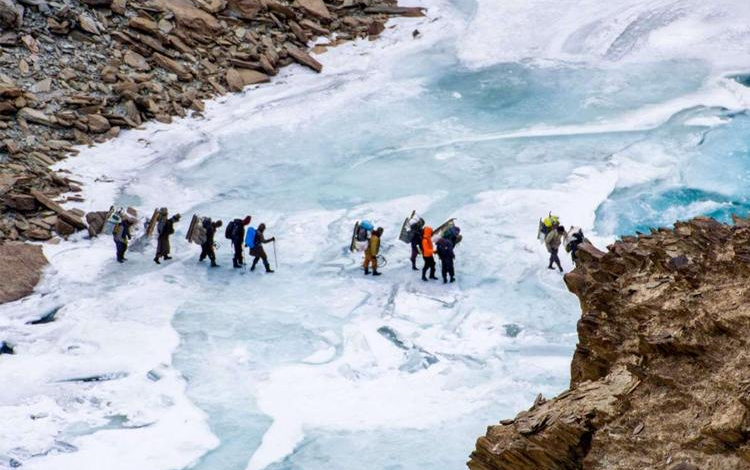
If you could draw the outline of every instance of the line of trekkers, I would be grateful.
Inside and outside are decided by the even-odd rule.
[[[443,283],[455,282],[455,249],[462,239],[461,231],[452,218],[434,230],[414,211],[405,219],[398,239],[412,247],[410,259],[413,270],[418,271],[417,260],[420,254],[423,260],[421,271],[423,281],[437,280],[435,254],[440,260]],[[254,270],[261,260],[267,273],[273,273],[263,245],[273,242],[275,255],[275,237],[265,238],[266,225],[262,223],[256,228],[249,226],[252,217],[248,215],[242,219],[237,218],[228,223],[225,229],[225,237],[231,241],[233,248],[233,268],[243,268],[244,264],[243,248],[248,248],[253,261],[250,270]],[[570,253],[572,260],[576,264],[578,246],[586,240],[580,227],[572,227],[568,231],[560,224],[559,217],[551,214],[540,220],[537,237],[543,242],[550,255],[548,269],[554,269],[554,265],[563,272],[558,253],[559,248],[564,242],[566,251]],[[387,260],[380,254],[381,240],[384,231],[382,227],[375,228],[371,222],[364,220],[355,224],[350,247],[350,251],[364,251],[363,269],[365,275],[381,276],[379,268],[384,266]],[[161,260],[172,260],[170,238],[175,232],[174,225],[181,220],[180,213],[170,217],[167,208],[156,209],[150,220],[144,224],[146,238],[157,232],[157,245],[154,263],[161,264]],[[215,233],[223,225],[222,221],[193,215],[185,239],[201,246],[199,262],[209,258],[211,267],[217,267]],[[103,232],[112,234],[116,247],[117,262],[126,262],[125,254],[132,236],[131,229],[135,221],[123,211],[111,208]],[[440,238],[433,244],[434,237]]]
[[[252,219],[249,215],[241,219],[235,219],[228,223],[225,229],[225,238],[229,239],[233,246],[233,268],[240,268],[244,266],[243,248],[248,248],[253,261],[250,270],[254,270],[258,262],[262,261],[267,273],[273,273],[263,245],[270,242],[275,243],[275,237],[265,238],[266,225],[262,223],[256,228],[249,226]],[[170,238],[175,232],[174,225],[181,220],[180,213],[170,217],[167,208],[162,208],[155,211],[152,217],[145,225],[145,237],[150,238],[155,231],[157,235],[157,246],[154,260],[155,264],[161,264],[160,259],[172,260]],[[211,218],[194,215],[187,232],[186,239],[199,245],[202,249],[199,258],[200,263],[208,257],[211,267],[218,267],[215,250],[216,246],[215,235],[217,231],[224,223],[220,220],[213,221]],[[127,260],[125,254],[132,236],[131,229],[135,221],[123,211],[111,208],[103,232],[112,234],[116,247],[117,261],[121,263]]]

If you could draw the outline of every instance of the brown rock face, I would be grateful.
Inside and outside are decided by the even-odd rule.
[[[480,438],[468,464],[471,470],[647,470],[750,469],[750,353],[748,349],[750,327],[750,222],[738,219],[732,227],[704,217],[676,224],[674,231],[662,229],[637,237],[624,237],[604,253],[589,245],[581,245],[579,266],[564,278],[569,289],[579,297],[583,312],[578,324],[579,340],[571,367],[571,388],[554,399],[540,403],[501,425],[488,427],[487,435]]]
[[[40,246],[36,245],[13,244],[0,245],[0,278],[4,280],[0,284],[0,304],[17,300],[30,294],[40,280],[43,268],[48,264]]]

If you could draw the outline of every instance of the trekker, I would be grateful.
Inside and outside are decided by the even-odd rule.
[[[180,214],[175,214],[172,218],[166,219],[167,214],[165,210],[164,213],[157,227],[158,232],[158,236],[156,254],[154,260],[155,264],[161,264],[159,258],[163,257],[164,260],[171,260],[170,252],[171,250],[169,237],[175,232],[174,228],[174,224],[179,221],[181,217]]]
[[[451,283],[455,282],[454,260],[455,256],[454,251],[454,241],[449,237],[441,237],[437,243],[437,251],[441,264],[441,272],[444,284],[448,282],[448,276],[450,276],[450,281]],[[461,235],[456,234],[457,238]]]
[[[430,272],[430,279],[439,279],[435,276],[436,264],[434,258],[434,248],[432,240],[433,230],[430,226],[425,226],[423,230],[422,247],[422,253],[424,264],[422,271],[422,281],[428,281],[426,274],[429,269]]]
[[[420,227],[416,224],[412,226],[412,236],[410,244],[411,244],[411,255],[410,259],[412,264],[412,270],[418,271],[419,269],[416,265],[417,256],[421,253],[421,247],[423,235],[423,227]]]
[[[377,257],[379,253],[380,245],[380,240],[384,230],[382,227],[378,227],[372,234],[369,240],[368,245],[365,251],[364,268],[364,274],[366,275],[370,274],[369,267],[372,264],[372,276],[378,276],[383,274],[377,271],[378,265]]]
[[[235,219],[228,224],[225,231],[225,237],[231,240],[234,249],[233,264],[233,268],[241,268],[244,264],[244,260],[242,251],[245,234],[245,226],[249,225],[252,219],[249,215],[242,219]]]
[[[546,235],[545,240],[545,245],[550,255],[550,257],[548,269],[554,269],[553,264],[556,264],[560,272],[563,271],[558,254],[558,251],[565,233],[565,230],[563,226],[557,226],[557,228]]]
[[[209,258],[211,267],[220,267],[216,262],[215,250],[214,245],[215,235],[217,228],[221,227],[223,223],[219,220],[214,222],[207,218],[202,222],[206,232],[206,241],[201,246],[201,253],[198,261],[202,261],[207,257]]]
[[[582,229],[578,227],[571,227],[571,229],[566,233],[565,238],[566,242],[565,247],[566,251],[570,252],[572,261],[575,264],[577,264],[577,251],[578,247],[585,239]]]
[[[263,244],[275,241],[275,236],[269,239],[265,239],[264,234],[266,227],[265,223],[261,223],[255,231],[252,242],[252,244],[246,242],[246,244],[250,249],[249,254],[254,257],[250,270],[253,272],[259,260],[262,260],[266,273],[273,273],[274,271],[270,267],[265,250],[264,249]],[[250,230],[248,230],[248,234],[250,234]]]
[[[116,246],[116,252],[117,260],[120,264],[127,260],[124,256],[128,246],[128,242],[132,237],[130,232],[131,222],[127,217],[122,217],[120,222],[113,230],[113,239]]]

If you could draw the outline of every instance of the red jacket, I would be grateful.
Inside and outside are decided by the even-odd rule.
[[[433,230],[430,226],[425,226],[423,230],[422,251],[423,257],[429,257],[433,256],[434,252],[434,248],[432,240]]]

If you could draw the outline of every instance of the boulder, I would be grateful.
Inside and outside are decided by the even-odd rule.
[[[133,51],[129,50],[124,54],[123,60],[126,64],[138,71],[147,71],[151,69],[151,68],[146,59],[141,55]]]
[[[28,122],[34,123],[46,126],[53,126],[56,122],[55,118],[46,114],[43,112],[32,108],[24,107],[18,111],[17,116],[24,119]]]
[[[25,244],[5,244],[0,246],[0,277],[3,281],[0,285],[0,304],[17,300],[31,294],[41,277],[43,269],[48,262],[43,253],[41,246]]]
[[[217,32],[221,30],[221,25],[217,19],[212,15],[201,9],[196,7],[184,0],[157,0],[156,4],[162,9],[173,13],[178,24],[186,28],[194,30],[202,33],[213,32]]]
[[[21,27],[23,18],[24,8],[14,0],[0,0],[0,26],[4,28],[11,28],[16,29]]]
[[[36,199],[32,196],[27,194],[10,194],[5,197],[3,201],[7,207],[18,211],[25,212],[29,212],[34,211],[37,207],[37,203]]]
[[[319,73],[322,71],[322,64],[313,58],[308,54],[304,51],[289,43],[288,42],[285,46],[288,52],[289,56],[293,58],[297,62],[302,65],[306,66]]]
[[[106,219],[108,212],[104,211],[96,211],[94,212],[90,212],[86,214],[86,221],[88,225],[89,236],[95,236],[101,233],[103,229]]]
[[[72,226],[61,219],[57,219],[55,226],[55,230],[60,236],[65,237],[74,233],[75,233],[76,229]]]
[[[243,90],[245,86],[267,82],[271,79],[265,74],[254,70],[244,69],[240,69],[230,68],[226,74],[226,80],[230,90],[233,91],[238,92]]]
[[[322,0],[296,0],[297,3],[302,10],[307,14],[313,16],[322,20],[329,23],[332,19],[330,12]]]
[[[152,57],[154,61],[158,65],[165,69],[174,73],[177,75],[178,79],[185,81],[190,80],[192,77],[190,70],[185,66],[179,62],[168,57],[158,53],[154,53]]]
[[[99,134],[107,131],[111,128],[109,121],[103,116],[99,114],[92,114],[87,116],[87,121],[88,127],[90,132]]]
[[[100,35],[100,27],[98,23],[94,18],[87,14],[83,13],[78,16],[79,27],[84,31],[96,35]]]

